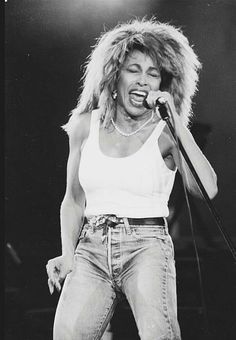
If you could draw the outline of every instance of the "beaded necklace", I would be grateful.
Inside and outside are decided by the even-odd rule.
[[[152,114],[150,118],[143,124],[137,129],[136,130],[129,133],[123,132],[116,124],[113,119],[114,118],[111,118],[111,122],[114,127],[119,134],[126,137],[129,137],[135,134],[141,130],[153,119],[153,116],[154,114],[152,110]]]

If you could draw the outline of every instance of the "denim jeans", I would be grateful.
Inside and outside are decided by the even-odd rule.
[[[75,252],[75,259],[73,271],[67,275],[58,304],[54,324],[54,340],[96,340],[101,338],[112,316],[120,294],[125,294],[133,313],[141,340],[180,340],[180,331],[177,319],[176,276],[173,245],[167,226],[130,225],[126,222],[110,226],[107,222],[99,225],[90,222],[84,225],[80,240]]]

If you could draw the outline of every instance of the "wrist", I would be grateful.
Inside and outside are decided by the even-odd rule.
[[[62,256],[65,258],[73,258],[74,254],[74,251],[70,250],[63,250],[62,252]]]

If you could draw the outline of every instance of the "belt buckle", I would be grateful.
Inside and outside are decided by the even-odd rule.
[[[106,219],[107,226],[113,228],[111,227],[115,227],[118,223],[119,225],[119,218],[115,215],[108,215]]]
[[[102,226],[107,224],[108,227],[112,227],[118,224],[118,219],[116,215],[95,215],[88,219],[88,223],[94,228]]]

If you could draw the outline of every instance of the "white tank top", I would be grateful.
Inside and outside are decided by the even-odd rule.
[[[131,217],[135,218],[150,217],[167,217],[169,213],[168,206],[168,201],[173,185],[176,171],[170,170],[166,165],[159,150],[158,139],[165,125],[164,121],[160,120],[151,134],[139,150],[129,156],[119,158],[107,156],[101,151],[99,142],[100,114],[99,110],[92,111],[90,130],[88,138],[84,144],[81,153],[81,159],[79,169],[79,177],[80,183],[85,193],[86,201],[85,216],[104,214],[114,214],[120,217]]]

